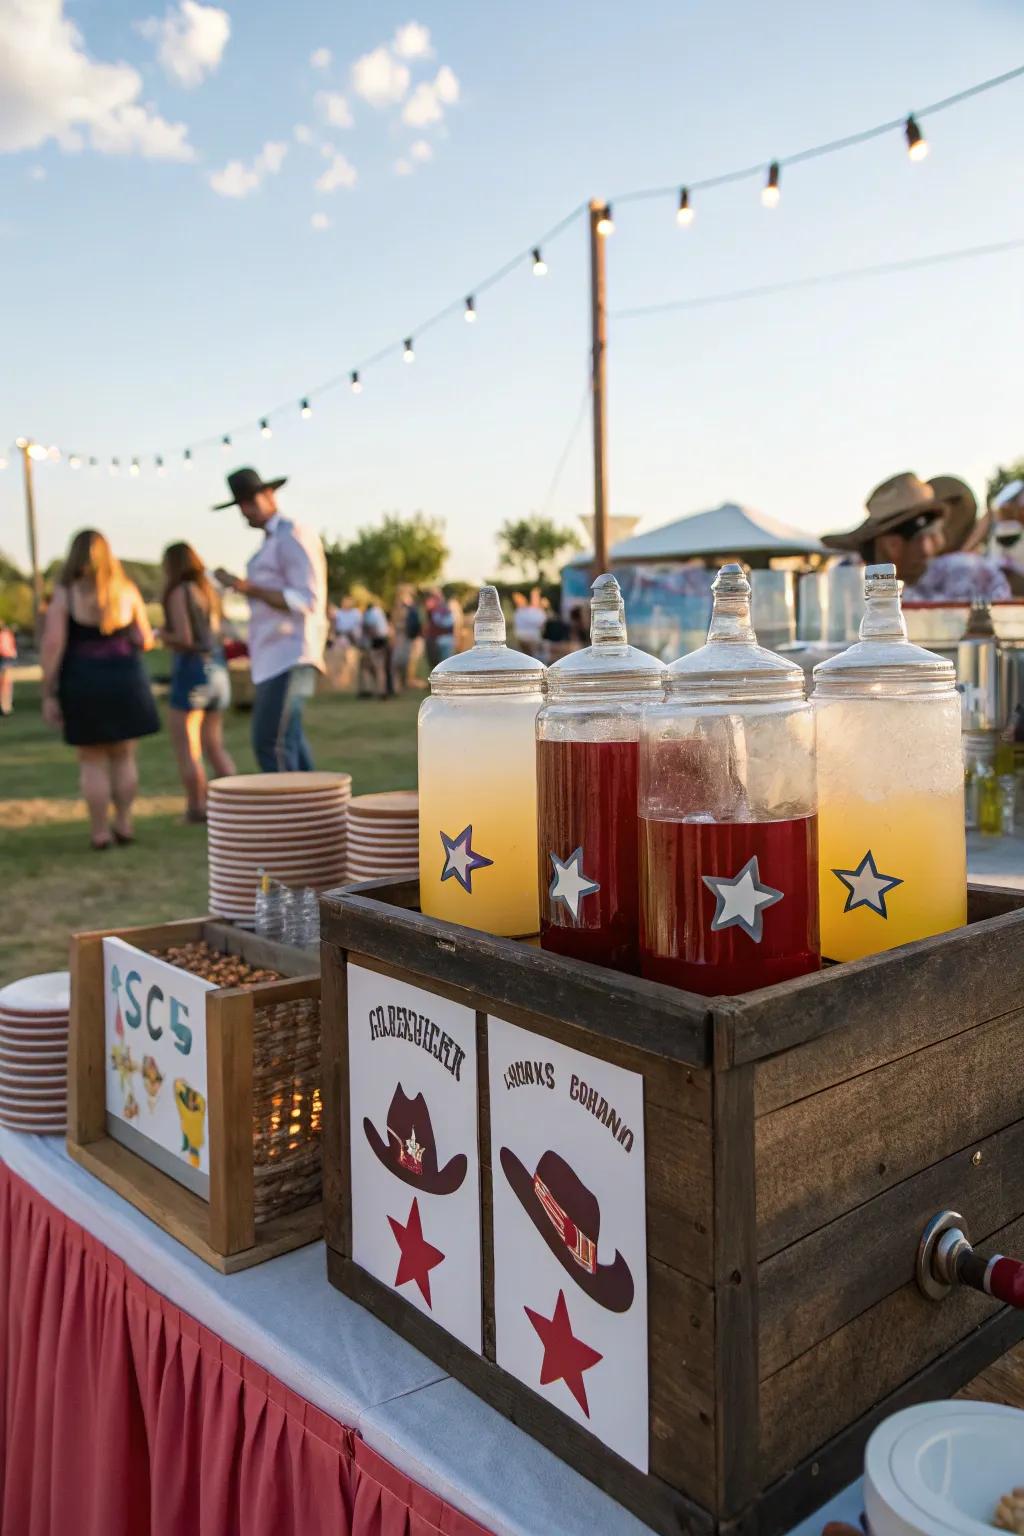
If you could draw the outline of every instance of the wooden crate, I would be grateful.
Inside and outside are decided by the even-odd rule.
[[[937,1305],[921,1296],[913,1279],[919,1235],[930,1215],[946,1206],[961,1211],[982,1251],[1021,1252],[1024,1234],[1024,894],[975,887],[966,928],[739,998],[701,998],[422,916],[415,882],[381,882],[330,895],[322,907],[325,1130],[325,1222],[330,1279],[660,1532],[777,1536],[860,1473],[866,1438],[882,1417],[917,1400],[949,1396],[1024,1335],[1024,1317],[966,1290]],[[642,1474],[494,1363],[492,1231],[485,1020],[488,1013],[643,1075],[646,1147],[650,1472]],[[349,959],[466,1004],[477,1012],[485,1354],[477,1355],[352,1261],[346,974]]]
[[[235,1272],[318,1239],[322,1234],[322,1212],[315,1146],[319,1137],[318,1062],[305,1062],[302,1076],[317,1083],[305,1133],[306,1146],[286,1156],[303,1167],[289,1198],[281,1198],[280,1138],[269,1130],[266,1102],[277,1072],[281,1098],[287,1099],[295,1066],[286,1049],[268,1064],[261,1060],[260,1041],[281,1017],[282,1004],[314,1015],[305,1028],[316,1050],[315,1016],[321,991],[316,956],[265,940],[212,918],[198,918],[161,925],[75,934],[71,946],[71,1016],[69,1050],[68,1151],[73,1158],[222,1274]],[[206,996],[207,1091],[209,1134],[209,1200],[201,1198],[107,1133],[103,939],[115,937],[148,952],[203,938],[214,949],[279,972],[284,979],[241,988],[217,988]]]

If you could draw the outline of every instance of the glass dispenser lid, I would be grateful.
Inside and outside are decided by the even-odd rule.
[[[432,692],[475,693],[542,691],[546,670],[540,661],[507,646],[505,621],[496,587],[488,584],[480,589],[474,625],[474,646],[467,651],[455,654],[436,665],[428,677]]]
[[[612,575],[605,572],[592,583],[591,616],[591,646],[569,654],[552,665],[547,674],[549,698],[609,692],[662,691],[666,669],[659,659],[628,644],[624,605],[618,580]]]
[[[756,703],[804,697],[804,674],[800,666],[758,645],[751,621],[751,587],[740,563],[728,563],[721,568],[712,586],[713,608],[707,643],[673,663],[668,669],[669,697],[685,699],[694,703]]]
[[[897,579],[895,564],[888,563],[866,566],[864,574],[865,612],[859,628],[860,639],[838,655],[815,666],[813,675],[816,693],[871,692],[877,686],[895,682],[931,690],[952,688],[955,684],[955,668],[952,662],[909,641],[900,598],[902,583]]]

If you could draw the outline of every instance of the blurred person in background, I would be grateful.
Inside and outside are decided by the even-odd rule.
[[[78,749],[81,791],[89,810],[92,848],[101,851],[134,841],[132,809],[138,786],[135,741],[160,730],[159,719],[141,653],[153,647],[152,633],[139,589],[126,575],[104,536],[94,530],[83,530],[74,537],[47,613],[41,647],[43,720],[62,731],[65,741]]]
[[[218,511],[237,506],[249,528],[263,531],[264,542],[248,563],[246,578],[240,578],[221,568],[214,572],[219,583],[247,597],[250,607],[249,650],[253,688],[252,739],[254,753],[262,771],[309,771],[315,766],[303,727],[303,705],[314,691],[317,672],[325,669],[327,578],[322,541],[311,529],[284,516],[277,507],[276,492],[287,482],[284,476],[266,483],[254,468],[244,467],[226,476],[232,499],[213,507]]]
[[[513,635],[518,647],[530,656],[539,656],[543,631],[547,617],[539,588],[533,588],[527,601],[522,593],[513,593]]]
[[[14,684],[13,666],[17,658],[17,645],[14,630],[4,622],[0,621],[0,718],[7,718],[13,714]]]
[[[571,648],[577,649],[590,645],[590,624],[589,615],[583,604],[575,604],[570,611],[569,620]]]
[[[376,598],[372,598],[362,613],[359,697],[374,697],[383,699],[392,691],[390,684],[391,626],[382,606]]]
[[[425,607],[425,621],[424,632],[428,661],[431,668],[454,653],[457,641],[455,617],[450,603],[439,586],[428,592]]]
[[[221,601],[196,551],[185,542],[169,545],[163,555],[165,628],[160,632],[161,641],[173,652],[169,705],[170,734],[187,800],[186,821],[196,823],[206,822],[206,784],[204,757],[215,777],[231,775],[237,770],[223,743],[223,720],[231,702],[230,679],[221,643]]]
[[[358,665],[362,615],[350,594],[345,594],[336,606],[332,605],[328,610],[330,632],[326,662],[331,681],[335,689],[345,691],[353,686]]]
[[[547,614],[542,633],[543,659],[547,665],[560,659],[576,648],[573,643],[571,627],[551,605],[547,599],[542,599]]]
[[[397,589],[395,602],[392,609],[391,620],[394,636],[392,655],[392,675],[394,688],[398,691],[421,686],[418,671],[424,649],[423,626],[416,600],[415,590],[411,584],[403,584]]]

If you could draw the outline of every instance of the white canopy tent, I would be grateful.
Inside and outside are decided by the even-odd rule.
[[[748,559],[752,564],[766,564],[771,557],[807,555],[827,555],[831,552],[816,538],[805,531],[781,522],[758,511],[731,502],[717,508],[690,514],[653,530],[620,540],[611,546],[610,557],[615,563],[651,561],[666,562],[732,556]],[[569,563],[574,566],[588,565],[593,557],[589,554],[580,554]]]

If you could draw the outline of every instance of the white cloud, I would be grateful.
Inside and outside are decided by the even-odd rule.
[[[430,34],[428,29],[415,21],[410,21],[397,29],[392,43],[393,52],[401,58],[413,59],[430,57],[433,52],[430,42]]]
[[[324,70],[328,69],[331,65],[333,56],[331,50],[325,47],[321,47],[314,50],[311,54],[309,60],[310,65],[315,69]]]
[[[430,143],[425,140],[421,139],[413,142],[410,148],[410,155],[414,161],[422,162],[426,162],[432,159],[434,151]]]
[[[29,179],[35,182],[40,182],[46,179],[47,172],[44,166],[38,164],[31,167],[28,173]]]
[[[337,152],[323,173],[314,184],[317,191],[324,193],[333,192],[340,187],[351,188],[356,184],[358,174],[356,169],[343,153]]]
[[[414,167],[410,160],[404,157],[397,160],[394,164],[394,169],[396,175],[407,176],[413,173]]]
[[[137,23],[137,30],[144,36],[155,42],[158,61],[169,78],[185,88],[194,88],[217,69],[230,36],[231,22],[228,12],[215,6],[202,4],[197,0],[179,0],[178,4],[169,7],[163,18],[151,17]]]
[[[353,118],[351,110],[345,97],[337,92],[319,91],[314,98],[317,110],[323,119],[334,127],[348,128],[353,126]]]
[[[81,31],[63,15],[63,0],[0,0],[0,152],[35,148],[52,138],[68,153],[82,150],[87,139],[100,153],[136,153],[145,157],[186,161],[196,158],[185,124],[169,124],[150,105],[139,102],[144,85],[140,73],[127,63],[98,63],[86,52]]]
[[[317,231],[323,231],[331,227],[332,222],[328,215],[321,211],[312,213],[310,221],[311,228]]]
[[[322,157],[329,160],[334,158],[339,152],[336,145],[329,141],[323,141],[319,146],[319,151]]]
[[[251,163],[247,164],[240,160],[232,160],[221,170],[210,174],[208,179],[211,187],[219,196],[235,199],[244,198],[259,189],[267,174],[275,174],[279,171],[288,151],[287,143],[283,141],[267,141]]]
[[[444,108],[458,101],[460,93],[459,81],[448,65],[440,68],[433,82],[423,82],[417,86],[406,103],[402,113],[403,122],[414,127],[425,127],[441,122],[444,115]]]
[[[353,88],[357,95],[376,107],[397,103],[406,95],[410,81],[410,71],[406,65],[397,61],[391,54],[386,46],[382,45],[358,59],[352,67],[351,75]]]
[[[439,100],[446,105],[453,105],[458,101],[460,93],[459,81],[449,66],[444,65],[439,70],[434,83],[434,88]]]
[[[296,143],[307,146],[314,142],[314,135],[311,129],[305,124],[299,123],[294,126],[293,131],[293,137]]]

